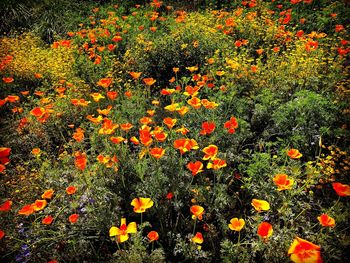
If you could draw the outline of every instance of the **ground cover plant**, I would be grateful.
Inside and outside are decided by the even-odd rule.
[[[2,10],[1,17],[8,17],[0,41],[0,135],[0,257],[2,262],[344,262],[350,261],[347,251],[350,243],[349,230],[350,163],[349,150],[349,23],[350,11],[346,1],[302,0],[280,1],[153,1],[146,2],[112,1],[87,2],[85,9],[77,10],[79,3],[62,1],[34,3],[25,10],[46,10],[42,17],[30,23],[11,16],[17,10],[23,10],[22,2]]]

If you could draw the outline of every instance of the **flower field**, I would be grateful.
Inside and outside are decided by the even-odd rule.
[[[10,0],[0,13],[2,20],[0,43],[0,262],[217,262],[349,262],[349,258],[350,134],[350,88],[349,84],[350,50],[350,6],[348,1],[315,0],[179,1],[82,1],[84,6],[79,8],[79,1],[46,1],[46,5],[34,2],[31,6]],[[14,19],[16,12],[24,12],[23,21]]]

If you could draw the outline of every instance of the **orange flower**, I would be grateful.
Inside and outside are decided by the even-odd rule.
[[[73,137],[77,142],[81,142],[84,138],[84,130],[81,128],[77,128],[75,132],[73,133]]]
[[[138,145],[139,144],[139,140],[134,136],[130,138],[130,140],[134,145]]]
[[[186,102],[193,107],[193,108],[198,109],[201,107],[201,101],[200,99],[196,97],[193,97]]]
[[[239,231],[238,232],[242,230],[245,224],[245,223],[244,219],[233,218],[230,220],[230,224],[228,226],[231,230],[235,231]]]
[[[47,203],[47,201],[45,200],[36,200],[35,203],[32,204],[32,206],[34,210],[34,211],[38,211],[42,210],[46,207]]]
[[[192,243],[193,242],[197,244],[202,244],[204,240],[203,235],[199,232],[198,231],[192,239]]]
[[[117,124],[113,123],[113,121],[107,118],[106,117],[103,121],[103,123],[102,127],[99,131],[99,134],[102,134],[109,135],[114,133],[115,129],[116,129],[120,126]]]
[[[3,82],[9,84],[7,83],[12,83],[14,80],[14,78],[10,77],[4,77],[2,78]]]
[[[129,74],[130,74],[132,78],[136,80],[137,79],[141,76],[142,72],[129,72]]]
[[[201,102],[203,106],[207,109],[215,109],[218,105],[217,103],[213,102],[210,101],[206,99],[202,99]]]
[[[183,106],[179,108],[176,108],[176,110],[179,114],[183,116],[184,115],[189,111],[189,108],[187,106]]]
[[[198,145],[196,141],[194,139],[182,138],[174,141],[174,148],[178,149],[180,152],[182,154],[192,149],[198,149]]]
[[[0,229],[0,240],[5,236],[5,232]]]
[[[163,123],[166,124],[169,129],[172,129],[176,123],[177,121],[177,119],[173,119],[169,117],[163,119]]]
[[[24,206],[23,206],[21,210],[17,213],[20,215],[26,215],[26,216],[30,215],[34,213],[34,209],[32,205],[26,205]]]
[[[97,86],[98,85],[104,88],[108,88],[112,83],[112,78],[103,78],[101,79],[97,82]]]
[[[265,211],[269,210],[270,208],[270,206],[268,202],[263,200],[253,199],[252,198],[252,202],[251,204],[258,212]]]
[[[261,237],[266,240],[268,238],[272,235],[273,231],[272,225],[267,222],[262,222],[258,227],[257,234]]]
[[[142,213],[146,211],[146,209],[151,208],[153,206],[154,202],[149,198],[134,198],[131,203],[132,206],[134,206],[134,212],[138,213]]]
[[[204,212],[204,208],[201,206],[197,205],[193,205],[192,207],[191,205],[190,211],[192,214],[192,219],[196,220],[194,219],[198,218],[200,220],[202,220],[202,216]]]
[[[333,188],[336,192],[338,196],[350,196],[350,185],[344,184],[338,183],[340,182],[331,183]]]
[[[44,199],[51,199],[54,193],[54,190],[53,189],[49,189],[45,191],[41,197]]]
[[[198,66],[193,66],[189,67],[187,67],[185,68],[191,72],[197,71],[198,70]]]
[[[13,95],[8,95],[5,100],[6,100],[11,103],[14,103],[20,101],[20,100],[19,96]]]
[[[7,200],[2,204],[0,206],[0,211],[6,212],[10,210],[11,210],[12,202],[11,200]]]
[[[33,155],[39,155],[41,151],[41,149],[39,148],[33,148],[31,152]]]
[[[155,231],[150,231],[147,236],[150,242],[157,241],[159,238],[159,234]]]
[[[316,41],[309,40],[305,45],[305,49],[308,51],[312,51],[316,50],[318,46],[318,42]]]
[[[146,85],[151,86],[157,81],[152,78],[144,78],[143,81]]]
[[[197,175],[198,173],[203,172],[203,163],[199,161],[195,161],[197,162],[189,162],[186,167],[191,171],[193,176]]]
[[[213,158],[212,161],[207,164],[207,169],[212,169],[217,170],[221,168],[226,167],[227,165],[226,161],[218,158]]]
[[[87,162],[87,158],[85,153],[81,153],[80,151],[76,151],[74,155],[75,157],[75,165],[78,169],[83,170],[85,169]]]
[[[317,218],[322,226],[327,227],[334,227],[335,225],[335,220],[331,217],[326,214],[322,214],[321,216],[317,217]]]
[[[111,137],[110,139],[113,143],[118,144],[125,141],[126,139],[123,137],[120,136],[116,137]]]
[[[238,123],[236,118],[235,117],[231,117],[229,121],[225,122],[224,127],[225,128],[227,129],[230,134],[231,134],[235,133],[235,129],[238,128]]]
[[[321,253],[320,251],[321,247],[301,238],[297,237],[296,237],[290,247],[288,251],[288,255],[291,255],[291,259],[293,262],[300,263],[305,262],[322,263],[323,261],[321,257]]]
[[[145,146],[147,147],[147,146],[151,145],[153,141],[152,136],[149,130],[148,130],[144,128],[143,128],[139,130],[140,138],[141,143]]]
[[[71,99],[71,103],[76,106],[80,106],[87,107],[90,102],[91,101],[87,101],[84,99]]]
[[[278,188],[277,190],[280,191],[288,189],[291,189],[293,185],[294,181],[293,179],[289,179],[287,174],[277,174],[273,179],[274,183],[276,184]]]
[[[287,154],[290,158],[294,159],[298,159],[302,157],[302,154],[298,151],[300,150],[295,149],[291,149],[289,150],[288,150]]]
[[[118,94],[116,91],[108,91],[107,93],[107,97],[112,100],[115,100],[117,98]]]
[[[79,217],[79,215],[77,214],[74,214],[70,215],[68,219],[70,223],[74,224],[75,223],[76,223]]]
[[[200,132],[201,135],[208,135],[212,133],[215,129],[215,127],[216,127],[214,122],[203,122],[202,125],[202,130]]]
[[[39,107],[35,108],[30,111],[30,114],[38,118],[42,117],[46,112],[45,108]]]
[[[153,131],[150,133],[160,142],[164,142],[166,139],[168,135],[164,132],[163,133],[163,129],[164,128],[156,126],[158,127],[155,127]]]
[[[54,218],[53,217],[49,215],[50,216],[45,216],[47,217],[43,218],[42,223],[46,225],[49,225],[53,222]]]
[[[201,151],[205,153],[205,155],[202,159],[204,160],[213,159],[215,158],[218,152],[218,147],[215,145],[210,145],[206,147]]]
[[[66,193],[69,195],[71,195],[75,193],[77,189],[75,188],[77,187],[72,186],[68,186],[66,189]]]
[[[130,123],[123,123],[125,124],[120,124],[120,128],[125,131],[131,130],[130,129],[134,126]]]
[[[159,159],[164,155],[165,151],[165,149],[161,148],[159,148],[155,147],[157,148],[152,148],[150,149],[150,153],[154,158]]]
[[[151,124],[153,122],[152,118],[148,117],[144,117],[139,120],[141,124],[146,125]]]

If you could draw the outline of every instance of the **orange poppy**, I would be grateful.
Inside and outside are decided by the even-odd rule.
[[[166,139],[168,135],[164,132],[163,133],[163,128],[158,126],[156,127],[155,127],[153,131],[150,133],[160,142],[164,142]]]
[[[5,236],[5,232],[0,229],[0,240]]]
[[[134,208],[134,212],[137,213],[141,213],[145,212],[145,211],[153,206],[154,202],[149,198],[134,198],[131,203],[131,204]]]
[[[85,169],[87,162],[87,158],[85,153],[81,153],[80,151],[76,151],[74,154],[75,158],[75,166],[79,169],[83,171]]]
[[[45,216],[47,217],[43,218],[42,223],[46,225],[49,225],[53,222],[54,218],[53,217],[49,215],[50,216]]]
[[[294,159],[298,159],[302,157],[303,155],[298,151],[300,150],[295,149],[291,149],[287,151],[287,155],[291,158]]]
[[[294,181],[293,179],[289,179],[287,174],[277,174],[273,179],[274,183],[276,184],[278,188],[277,190],[280,191],[288,189],[291,189],[293,185]]]
[[[159,159],[164,155],[165,151],[165,149],[161,148],[154,147],[156,148],[151,148],[150,151],[150,153],[154,158]]]
[[[212,169],[217,170],[221,168],[226,167],[227,165],[226,161],[218,158],[213,158],[212,161],[207,164],[207,169]]]
[[[99,93],[93,93],[89,95],[93,98],[93,99],[95,102],[99,102],[101,99],[106,98]]]
[[[39,148],[33,148],[31,152],[33,155],[39,155],[41,151],[41,149]]]
[[[202,244],[204,240],[203,235],[199,232],[198,231],[192,239],[191,238],[192,242],[193,242],[197,244]]]
[[[143,81],[146,85],[151,86],[157,81],[152,78],[144,78]]]
[[[42,210],[46,207],[47,203],[47,201],[45,200],[36,200],[32,205],[32,206],[34,210],[34,211],[38,211]]]
[[[139,120],[141,124],[146,125],[148,125],[152,123],[153,122],[152,118],[148,117],[144,117]]]
[[[138,145],[139,144],[139,140],[134,136],[130,138],[130,140],[134,145]]]
[[[147,234],[147,238],[148,238],[150,242],[157,241],[159,238],[159,234],[155,231],[151,231]]]
[[[198,145],[196,141],[194,139],[182,138],[174,141],[174,148],[178,149],[179,150],[181,154],[183,154],[188,151],[192,149],[198,149]]]
[[[265,211],[269,210],[270,209],[270,205],[267,201],[263,200],[256,199],[252,199],[252,203],[251,204],[258,212]]]
[[[185,68],[191,72],[191,73],[198,70],[198,66],[192,66],[191,67],[187,67]]]
[[[201,107],[201,101],[200,99],[196,97],[193,97],[186,102],[193,107],[193,108],[198,109]]]
[[[198,173],[203,172],[203,163],[199,161],[195,161],[197,162],[189,162],[186,167],[191,171],[193,176],[197,175]]]
[[[110,237],[118,236],[117,237],[118,244],[126,241],[129,239],[129,234],[136,233],[137,231],[137,226],[135,222],[132,222],[127,225],[126,222],[126,218],[122,218],[120,228],[113,226],[110,228],[109,233]]]
[[[230,220],[230,224],[228,226],[231,230],[235,231],[239,231],[238,232],[242,230],[245,224],[245,223],[244,219],[233,218]]]
[[[84,100],[86,99],[71,99],[71,103],[75,106],[80,106],[87,107],[89,103],[92,103],[89,101]]]
[[[129,74],[130,74],[132,78],[136,80],[137,79],[139,79],[140,75],[141,77],[142,72],[129,72]]]
[[[46,112],[45,108],[39,107],[35,108],[30,111],[30,114],[38,118],[42,117]]]
[[[110,139],[113,143],[118,144],[125,141],[126,139],[123,137],[120,136],[116,137],[111,137]]]
[[[53,193],[54,195],[54,191],[53,189],[49,189],[45,191],[41,197],[44,199],[52,199]]]
[[[26,205],[22,207],[18,213],[20,215],[26,215],[26,216],[30,215],[34,213],[34,209],[32,205]]]
[[[14,103],[20,101],[20,100],[19,96],[15,95],[8,95],[5,100],[6,100],[11,103]]]
[[[291,260],[296,263],[307,262],[322,263],[323,261],[321,257],[321,253],[320,251],[321,247],[301,238],[297,237],[296,237],[290,247],[288,251],[288,255],[291,255]]]
[[[78,142],[81,142],[84,138],[84,130],[81,128],[77,128],[75,132],[74,132],[72,137]]]
[[[169,95],[173,94],[176,90],[174,89],[163,89],[160,91],[161,95]]]
[[[72,186],[68,186],[66,189],[66,193],[69,195],[71,195],[75,193],[77,189],[75,188],[77,187]]]
[[[149,146],[153,141],[152,136],[149,130],[148,130],[144,128],[143,128],[139,130],[140,138],[141,143],[145,146]]]
[[[350,185],[344,184],[338,183],[340,182],[331,183],[333,188],[336,192],[338,196],[350,196]]]
[[[97,82],[97,86],[98,85],[104,88],[108,88],[112,83],[112,78],[103,78],[101,79]]]
[[[131,130],[130,129],[134,126],[130,123],[123,123],[125,124],[120,124],[120,128],[125,131]]]
[[[214,122],[203,122],[202,125],[202,130],[200,132],[201,135],[208,135],[212,133],[214,131],[216,127]]]
[[[14,78],[10,77],[4,77],[2,78],[3,82],[9,84],[7,83],[12,83],[14,80]]]
[[[107,93],[107,97],[112,100],[115,100],[117,98],[118,94],[116,91],[108,91]]]
[[[170,129],[172,129],[176,123],[177,121],[177,119],[173,119],[169,117],[163,119],[163,123]]]
[[[2,204],[0,206],[0,211],[5,212],[6,212],[11,210],[12,202],[11,200],[7,200]]]
[[[219,104],[215,103],[217,102],[212,102],[206,99],[202,99],[201,102],[203,106],[207,109],[213,109],[217,108]]]
[[[266,240],[272,235],[273,231],[273,229],[271,224],[267,222],[263,222],[259,224],[257,232],[258,235],[265,240]]]
[[[194,205],[190,207],[190,211],[192,214],[192,219],[194,219],[194,220],[198,218],[200,220],[202,220],[202,217],[204,212],[204,208],[202,206],[196,205]]]
[[[210,145],[206,147],[201,151],[205,153],[205,155],[202,159],[204,160],[213,159],[215,158],[218,152],[218,147],[215,145]]]
[[[99,134],[109,135],[114,133],[115,131],[119,126],[118,124],[113,123],[113,121],[109,119],[105,118],[103,121],[103,123],[101,129],[99,130]]]
[[[68,219],[70,223],[74,224],[75,223],[76,223],[79,217],[79,215],[77,214],[74,214],[70,215]]]
[[[322,226],[327,227],[333,227],[335,226],[335,222],[334,218],[331,217],[326,214],[322,214],[321,216],[317,217],[317,218]]]

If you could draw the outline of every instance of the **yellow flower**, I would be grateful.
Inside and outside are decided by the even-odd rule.
[[[118,236],[117,237],[118,244],[126,241],[129,239],[129,234],[132,234],[137,232],[137,227],[136,222],[132,222],[127,225],[126,224],[126,218],[122,218],[120,228],[113,226],[110,228],[109,233],[110,237]]]
[[[145,210],[152,207],[154,203],[150,198],[134,198],[131,203],[132,206],[134,206],[134,212],[138,213],[142,213],[146,211]]]
[[[258,212],[265,211],[269,210],[270,208],[270,206],[268,202],[263,200],[253,199],[252,198],[252,202],[251,204]]]

